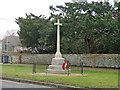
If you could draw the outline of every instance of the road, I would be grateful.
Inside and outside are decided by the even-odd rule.
[[[0,80],[0,83],[2,83],[2,85],[0,84],[1,85],[0,88],[1,88],[1,86],[2,86],[2,88],[11,88],[10,90],[12,90],[12,88],[17,88],[18,90],[24,90],[26,88],[28,90],[30,89],[31,90],[31,87],[33,90],[36,90],[37,89],[38,90],[37,88],[39,88],[39,90],[44,89],[45,90],[45,89],[56,90],[55,88],[41,85],[29,84],[29,83],[20,83],[20,82],[13,82],[13,81],[8,81],[8,80]],[[18,88],[21,88],[21,89],[18,89]],[[24,89],[22,89],[23,87]],[[40,89],[40,88],[42,88]],[[3,89],[4,90],[4,89]],[[16,90],[16,89],[15,89]],[[57,89],[58,90],[58,89]],[[60,89],[59,90],[60,90]]]

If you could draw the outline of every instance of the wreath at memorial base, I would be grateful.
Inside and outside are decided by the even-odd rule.
[[[67,62],[64,62],[62,65],[63,70],[66,69],[70,68],[69,67]]]

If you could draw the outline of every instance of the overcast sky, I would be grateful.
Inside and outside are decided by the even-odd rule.
[[[4,33],[8,30],[19,30],[19,26],[15,23],[15,18],[21,17],[25,17],[25,13],[30,14],[28,13],[32,13],[36,15],[42,15],[40,14],[47,16],[47,18],[50,14],[49,6],[52,5],[56,6],[57,5],[64,5],[65,2],[70,2],[73,0],[0,0],[0,39],[2,39],[2,37],[6,34]],[[96,1],[100,1],[98,0],[93,0]],[[90,1],[92,0],[87,0]],[[108,0],[111,1],[113,0]]]

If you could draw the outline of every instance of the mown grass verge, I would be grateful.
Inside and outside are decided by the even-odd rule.
[[[89,74],[86,76],[63,76],[65,77],[61,76],[49,76],[45,75],[47,76],[32,75],[29,73],[32,73],[33,67],[31,66],[24,66],[18,65],[20,66],[12,65],[0,65],[1,68],[2,66],[2,76],[7,77],[19,78],[24,79],[28,79],[32,80],[43,81],[57,83],[71,85],[73,86],[86,87],[103,88],[118,88],[118,72],[103,71],[99,71],[85,70],[84,71],[85,74]],[[45,73],[45,68],[43,67],[39,67],[37,70],[37,72],[41,73]],[[71,73],[80,73],[80,70],[73,70],[72,68]]]

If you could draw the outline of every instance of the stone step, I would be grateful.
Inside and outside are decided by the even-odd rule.
[[[62,65],[64,62],[64,58],[52,58],[52,65]]]
[[[69,72],[67,70],[63,70],[53,69],[47,69],[46,71],[47,73],[60,74],[67,74]]]
[[[62,65],[49,65],[49,69],[55,69],[62,70]]]

